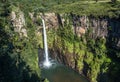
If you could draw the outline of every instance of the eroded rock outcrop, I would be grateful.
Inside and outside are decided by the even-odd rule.
[[[46,27],[49,28],[56,28],[60,26],[65,27],[66,24],[68,24],[73,28],[73,32],[79,36],[81,36],[88,32],[89,31],[92,38],[96,39],[97,37],[108,38],[110,37],[111,39],[112,37],[117,39],[115,46],[118,47],[118,46],[120,47],[118,44],[119,44],[120,32],[120,28],[118,27],[120,27],[119,23],[120,23],[119,19],[111,19],[107,17],[101,18],[90,17],[82,16],[71,14],[64,14],[66,15],[62,14],[48,13],[47,13],[43,15],[45,16],[44,17],[46,22]]]
[[[14,31],[19,33],[21,38],[23,36],[27,37],[27,30],[23,27],[25,27],[25,22],[24,13],[21,11],[17,12],[13,11],[11,13],[11,22],[14,28]]]

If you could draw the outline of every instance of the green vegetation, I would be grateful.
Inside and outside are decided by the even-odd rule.
[[[77,37],[72,33],[71,32],[71,36],[74,36],[75,38],[72,39],[70,38],[69,37],[70,34],[68,33],[67,35],[66,29],[67,31],[69,30],[70,32],[70,28],[66,28],[68,27],[64,28],[60,28],[60,29],[64,29],[65,33],[66,33],[65,36],[61,36],[64,35],[63,30],[61,31],[58,29],[59,32],[57,32],[58,34],[58,36],[56,35],[58,38],[59,36],[59,41],[57,41],[55,45],[56,45],[55,49],[56,47],[60,48],[64,55],[67,53],[71,53],[75,52],[74,54],[75,58],[77,61],[77,66],[79,70],[79,71],[83,70],[83,74],[85,74],[91,81],[92,82],[97,82],[98,77],[100,77],[99,75],[103,73],[107,73],[108,69],[108,67],[111,62],[110,58],[107,57],[106,41],[105,39],[99,38],[95,40],[91,38],[90,37],[85,39],[85,37],[83,38],[79,38]],[[86,42],[85,42],[81,39],[84,39],[88,41]],[[71,57],[70,61],[74,61]],[[87,66],[89,67],[84,67]],[[62,35],[59,35],[60,34]],[[63,45],[60,45],[61,44]]]
[[[54,11],[52,12],[63,13],[73,13],[79,15],[84,15],[98,17],[107,17],[105,16],[109,17],[113,18],[113,17],[117,18],[120,14],[120,2],[118,2],[114,4],[113,4],[109,2],[105,2],[99,1],[101,2],[96,3],[93,1],[87,1],[89,2],[85,1],[87,2],[83,1],[78,1],[80,2],[77,2],[69,4],[64,4],[56,5],[52,8],[50,8]]]
[[[46,78],[44,82],[49,82]]]
[[[91,82],[101,82],[103,81],[108,82],[112,82],[119,78],[119,71],[120,69],[118,65],[119,65],[119,57],[120,53],[119,50],[113,49],[110,44],[112,44],[112,41],[110,42],[109,43],[107,38],[105,38],[99,37],[95,39],[88,35],[91,35],[91,31],[87,30],[89,31],[84,35],[81,37],[76,36],[73,32],[72,29],[72,25],[65,23],[65,25],[64,27],[60,27],[56,30],[49,30],[51,31],[47,34],[54,37],[54,39],[50,40],[49,45],[52,43],[52,46],[54,46],[49,48],[56,50],[57,49],[61,51],[61,55],[65,55],[63,56],[70,57],[69,62],[77,62],[76,65],[76,69],[78,70],[90,79]],[[69,19],[69,15],[68,17],[65,21]],[[74,56],[72,57],[69,56],[72,55]],[[50,38],[52,37],[48,37],[48,39]],[[53,36],[52,34],[53,31]]]
[[[15,0],[4,0],[8,3],[10,4],[8,5],[14,5],[20,8],[21,9],[23,10],[21,11],[28,12],[49,12],[64,13],[73,13],[79,15],[84,15],[98,17],[103,17],[107,16],[108,18],[108,16],[112,18],[117,18],[120,14],[120,2],[119,0],[115,1],[117,0],[19,0],[21,1]]]
[[[14,28],[11,24],[10,22],[9,15],[11,11],[9,3],[4,3],[1,5],[1,9],[3,9],[3,12],[0,13],[0,54],[0,81],[3,82],[34,82],[32,81],[37,82],[41,80],[40,77],[40,70],[38,64],[38,55],[35,43],[34,39],[30,39],[34,36],[35,36],[35,33],[28,33],[29,38],[21,38],[19,34],[19,33],[14,32]],[[31,29],[35,27],[31,26],[32,27],[27,30],[30,31],[34,31],[36,30]]]
[[[41,78],[40,73],[41,75],[40,69],[38,65],[38,46],[39,44],[41,48],[43,48],[42,39],[42,34],[39,36],[36,35],[36,30],[38,25],[41,25],[39,18],[37,21],[39,22],[33,22],[31,18],[28,16],[29,12],[35,12],[35,14],[41,12],[46,12],[67,13],[72,13],[78,15],[83,15],[97,17],[102,17],[119,18],[120,14],[120,1],[118,0],[111,0],[113,3],[107,0],[103,1],[97,0],[65,0],[4,0],[0,1],[0,82],[40,82]],[[67,23],[67,19],[70,19],[68,15],[64,16],[65,20],[65,24],[62,28],[62,26],[57,29],[50,29],[47,31],[48,37],[48,43],[49,49],[54,50],[59,49],[57,50],[61,52],[61,55],[68,56],[69,54],[70,59],[69,61],[73,62],[76,64],[75,69],[76,69],[86,76],[92,82],[115,82],[119,81],[120,69],[119,61],[120,57],[120,51],[116,49],[113,49],[111,46],[112,41],[107,41],[107,38],[102,39],[104,38],[99,37],[95,39],[89,36],[89,32],[88,32],[84,35],[80,37],[79,37],[73,33],[73,30],[71,22]],[[14,10],[17,14],[21,11],[23,12],[25,16],[26,26],[22,27],[27,30],[27,33],[28,37],[20,37],[20,34],[14,31],[14,27],[11,23],[10,17],[10,13]],[[47,78],[44,82],[48,82]],[[105,78],[102,81],[101,78]]]

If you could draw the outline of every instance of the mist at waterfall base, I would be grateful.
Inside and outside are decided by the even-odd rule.
[[[81,75],[70,68],[67,67],[63,65],[52,59],[51,60],[48,53],[47,38],[45,26],[45,22],[43,18],[42,20],[43,26],[43,30],[44,44],[44,62],[43,60],[40,64],[41,71],[41,75],[43,78],[47,78],[49,81],[50,82],[89,82],[86,78]]]

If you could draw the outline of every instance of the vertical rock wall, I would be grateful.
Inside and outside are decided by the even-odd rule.
[[[23,36],[27,37],[27,30],[23,27],[25,27],[25,22],[24,13],[21,11],[17,12],[13,11],[11,13],[11,22],[14,28],[14,31],[19,33],[21,38]]]

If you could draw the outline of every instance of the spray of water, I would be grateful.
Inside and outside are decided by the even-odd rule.
[[[51,66],[51,62],[49,60],[48,52],[47,39],[46,31],[45,26],[45,22],[43,18],[42,17],[43,29],[44,42],[44,48],[45,56],[45,60],[43,64],[44,66],[49,67]]]

